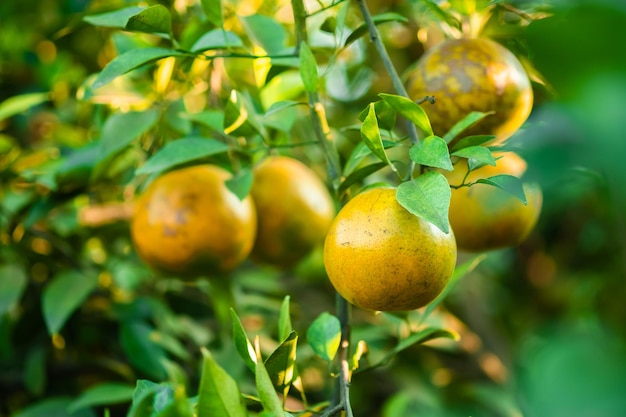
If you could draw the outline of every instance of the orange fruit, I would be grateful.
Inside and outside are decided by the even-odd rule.
[[[480,38],[447,40],[427,50],[414,67],[408,72],[407,91],[412,100],[420,100],[427,96],[435,96],[435,103],[431,104],[427,102],[422,105],[430,120],[435,135],[443,136],[451,127],[473,111],[486,112],[494,112],[464,132],[465,135],[481,134],[488,135],[496,135],[496,141],[500,142],[506,139],[522,126],[530,114],[533,103],[533,93],[529,79],[522,65],[515,55],[503,46],[491,40]]]
[[[542,192],[538,185],[524,182],[523,187],[527,200],[527,204],[505,191],[489,184],[475,184],[469,187],[453,188],[449,211],[450,224],[455,234],[458,248],[466,251],[477,252],[516,246],[523,242],[528,236],[536,224],[542,208]],[[478,180],[501,174],[508,174],[521,178],[526,169],[526,162],[519,156],[512,152],[494,153],[497,159],[496,166],[486,165],[470,172],[465,182],[472,183]],[[461,159],[456,163],[453,171],[445,173],[451,185],[460,185],[468,170],[467,159]]]
[[[455,267],[457,251],[453,233],[445,233],[431,223],[411,214],[396,201],[396,189],[384,187],[367,190],[351,199],[338,213],[326,237],[324,249],[324,262],[329,279],[339,294],[351,303],[365,309],[384,311],[396,311],[416,309],[429,303],[441,293],[449,281]]]
[[[248,256],[252,248],[256,232],[256,215],[254,205],[250,197],[241,200],[225,186],[225,181],[232,176],[229,172],[219,167],[210,165],[198,165],[168,172],[155,179],[137,199],[131,222],[131,235],[137,252],[144,261],[158,271],[182,277],[192,277],[222,273],[232,270]]]
[[[316,173],[300,161],[286,156],[273,156],[265,159],[253,169],[254,180],[250,193],[255,204],[258,218],[258,226],[257,235],[252,254],[252,259],[262,263],[287,268],[295,265],[305,257],[317,246],[322,244],[336,212],[333,200],[324,183]]]

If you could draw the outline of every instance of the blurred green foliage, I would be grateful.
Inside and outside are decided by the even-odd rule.
[[[282,384],[271,378],[277,368],[290,368],[297,352],[299,377],[306,395],[295,388],[287,392],[295,407],[324,404],[333,394],[331,356],[337,336],[332,288],[326,279],[319,250],[292,271],[278,271],[247,263],[235,272],[228,289],[203,279],[194,286],[175,277],[156,277],[134,254],[126,222],[115,219],[92,226],[81,222],[80,213],[90,206],[128,200],[138,183],[134,170],[172,139],[202,136],[224,140],[222,126],[260,146],[266,135],[323,173],[323,157],[316,148],[293,146],[311,139],[301,109],[290,104],[304,93],[299,72],[287,58],[277,61],[262,80],[257,80],[248,58],[233,58],[216,69],[198,61],[179,61],[167,77],[167,60],[139,68],[96,90],[89,86],[111,59],[140,47],[172,48],[172,37],[183,49],[209,50],[220,15],[210,14],[212,2],[158,2],[172,15],[171,26],[157,28],[157,35],[97,27],[84,21],[83,16],[134,6],[134,2],[26,0],[0,3],[0,102],[11,117],[0,119],[0,417],[127,415],[147,406],[165,415],[190,415],[190,406],[210,407],[197,398],[218,398],[207,377],[234,392],[233,379],[249,408],[257,412],[275,400],[264,388]],[[359,365],[350,390],[356,415],[391,416],[626,416],[626,338],[623,330],[626,323],[626,194],[624,190],[626,109],[626,10],[622,1],[519,1],[499,5],[485,32],[514,50],[534,69],[537,102],[531,118],[509,143],[529,161],[528,177],[540,182],[546,199],[540,222],[530,239],[518,248],[494,252],[451,288],[441,307],[427,318],[418,311],[399,315],[353,311],[353,361]],[[337,33],[336,16],[316,15],[311,19],[318,63],[336,62],[320,77],[329,122],[344,162],[358,141],[358,132],[351,128],[366,105],[391,88],[371,44],[362,36],[336,56],[335,44],[360,26],[359,15],[341,5],[334,8],[347,15],[345,32]],[[404,71],[425,49],[414,33],[443,17],[436,14],[445,3],[413,0],[369,4],[375,13],[394,12],[408,20],[392,19],[379,27],[398,69]],[[279,53],[294,41],[288,25],[278,19],[281,2],[229,2],[221,19],[250,13],[254,16],[230,22],[238,40],[260,44],[269,52]],[[270,381],[256,381],[251,362],[242,354],[256,337]],[[426,326],[452,329],[461,339],[443,338],[420,344],[406,343]],[[224,156],[206,140],[204,153],[179,156],[181,164],[205,159],[224,164]],[[295,344],[291,330],[311,342]],[[243,111],[249,116],[241,126],[233,125]],[[272,100],[284,101],[272,109]],[[461,253],[460,262],[472,259]]]

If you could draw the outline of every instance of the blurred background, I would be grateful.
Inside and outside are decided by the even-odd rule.
[[[105,382],[120,387],[119,400],[107,405],[112,415],[125,415],[136,379],[184,381],[191,396],[198,379],[199,346],[215,347],[219,359],[245,387],[251,383],[225,343],[229,329],[221,320],[219,293],[202,283],[193,287],[174,278],[158,279],[134,254],[125,221],[82,224],[78,213],[90,205],[126,201],[140,154],[133,147],[105,163],[96,160],[90,147],[107,116],[114,111],[143,110],[158,100],[160,106],[193,112],[219,104],[230,88],[259,89],[248,73],[249,62],[231,61],[222,80],[208,79],[209,70],[199,64],[177,69],[168,91],[156,98],[151,72],[144,68],[94,94],[85,85],[116,55],[135,46],[159,43],[146,36],[91,25],[82,20],[83,15],[136,4],[122,1],[54,0],[26,0],[0,3],[0,416],[103,415],[102,404],[66,410],[88,388]],[[509,141],[529,163],[527,178],[540,183],[544,192],[544,209],[532,236],[518,248],[491,252],[453,288],[435,319],[462,335],[459,342],[435,341],[403,350],[384,366],[354,374],[352,387],[353,407],[357,416],[626,417],[626,246],[626,138],[626,4],[621,0],[493,1],[493,17],[484,32],[521,56],[533,79],[536,105],[527,123]],[[334,296],[318,250],[292,271],[278,271],[246,263],[233,277],[237,310],[248,333],[262,335],[270,346],[276,342],[276,323],[283,297],[290,295],[294,325],[301,335],[320,312],[334,310]],[[360,111],[380,93],[393,90],[366,37],[338,55],[335,67],[325,74],[324,99],[330,124],[342,154],[353,148],[359,134],[348,127],[357,123]],[[414,0],[384,2],[368,1],[373,13],[397,13],[409,19],[378,26],[399,72],[405,72],[430,43],[442,38],[429,2]],[[419,320],[419,315],[375,314],[354,310],[354,339],[367,341],[372,359],[384,355]],[[173,14],[173,29],[183,46],[193,43],[209,26],[194,1],[161,1]],[[326,400],[332,391],[327,366],[302,346],[300,370],[310,403]],[[260,13],[274,3],[277,21],[288,25],[281,3],[252,1],[227,2],[234,15]],[[259,94],[293,96],[293,77],[284,72]],[[71,312],[61,329],[50,323],[50,297],[67,300],[58,317]],[[309,148],[292,150],[323,174],[323,159]],[[186,132],[188,122],[171,112],[164,123],[167,132]],[[296,120],[277,135],[304,136],[306,128]],[[87,282],[50,291],[49,283],[62,277],[67,283]],[[359,12],[353,7],[348,21],[358,26]],[[312,42],[324,45],[322,28]],[[462,2],[433,2],[442,8]],[[330,2],[311,3],[312,10]],[[470,254],[459,254],[460,261],[471,259]]]

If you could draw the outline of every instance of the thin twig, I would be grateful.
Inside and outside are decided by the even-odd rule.
[[[407,91],[383,43],[379,32],[365,1],[366,0],[356,0],[362,15],[368,28],[370,39],[374,45],[392,82],[393,87],[398,95],[409,98]],[[419,140],[416,127],[413,123],[407,121],[408,134],[412,144],[418,144]],[[415,161],[409,160],[409,169],[407,170],[406,179],[410,179],[415,168]]]

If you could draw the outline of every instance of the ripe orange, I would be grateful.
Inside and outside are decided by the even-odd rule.
[[[467,135],[474,134],[497,135],[496,141],[501,142],[513,134],[527,119],[531,111],[533,103],[533,93],[529,79],[522,65],[514,54],[498,43],[484,38],[447,40],[426,51],[414,68],[408,72],[407,91],[412,100],[419,100],[427,96],[435,96],[435,104],[426,103],[422,105],[429,117],[435,134],[441,136],[448,132],[452,126],[472,111],[494,112],[463,133]]]
[[[241,200],[225,186],[225,181],[232,175],[220,167],[209,165],[198,165],[169,172],[159,177],[148,186],[136,201],[134,213],[131,222],[131,235],[138,253],[144,261],[158,271],[183,277],[193,277],[231,271],[248,256],[253,246],[256,230],[256,215],[253,203],[250,197]]]
[[[451,226],[454,231],[459,249],[474,252],[517,246],[526,239],[537,222],[542,207],[542,193],[538,185],[531,183],[524,183],[523,187],[527,201],[526,205],[508,192],[487,184],[477,184],[467,187],[452,189],[449,216]],[[470,172],[466,179],[466,183],[501,174],[506,174],[521,177],[526,169],[526,162],[516,154],[511,152],[493,154],[498,158],[496,166],[486,165]],[[451,185],[461,185],[468,168],[466,159],[461,159],[455,165],[454,171],[445,173]]]
[[[386,311],[412,310],[428,304],[442,292],[454,271],[457,251],[453,233],[446,234],[433,224],[411,214],[397,202],[394,188],[373,188],[357,195],[340,210],[329,231],[324,245],[324,262],[329,279],[337,291],[349,302],[365,309]]]
[[[308,167],[298,160],[284,156],[267,157],[254,170],[254,180],[251,193],[258,214],[258,232],[251,257],[258,262],[287,268],[295,265],[306,256],[317,246],[322,244],[327,231],[335,215],[335,208],[332,197],[321,179]]]

